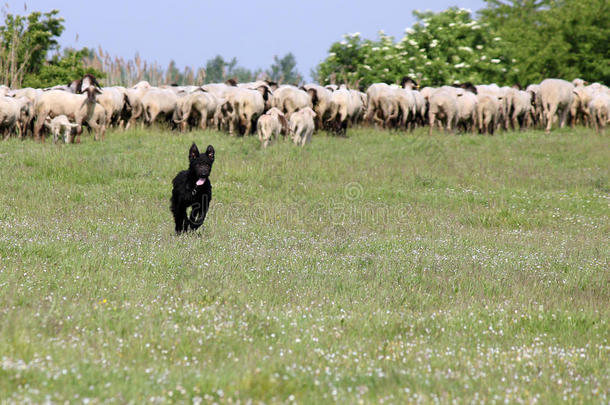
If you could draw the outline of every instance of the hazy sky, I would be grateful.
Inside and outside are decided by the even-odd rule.
[[[323,60],[331,44],[342,39],[344,33],[360,32],[365,38],[377,38],[377,31],[383,30],[390,35],[401,37],[405,29],[415,22],[411,12],[415,9],[439,11],[455,5],[475,11],[485,6],[483,0],[432,0],[415,2],[404,0],[296,0],[291,1],[253,0],[236,1],[196,0],[145,1],[135,0],[26,0],[28,12],[59,9],[66,28],[60,40],[62,46],[97,48],[100,44],[105,51],[115,56],[132,58],[137,51],[144,60],[158,62],[165,68],[171,59],[175,60],[179,68],[204,66],[207,60],[219,54],[226,58],[237,57],[239,65],[250,69],[267,68],[272,62],[274,56],[293,52],[298,63],[297,68],[306,78],[310,79],[310,70]],[[9,12],[24,14],[24,1],[8,0]]]

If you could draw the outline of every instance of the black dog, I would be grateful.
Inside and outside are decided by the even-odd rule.
[[[202,225],[206,216],[212,196],[212,188],[209,180],[215,153],[213,146],[209,145],[206,150],[205,154],[200,154],[198,148],[194,142],[189,151],[189,158],[190,162],[189,169],[181,172],[173,179],[173,188],[170,208],[174,216],[176,233],[180,233],[190,230],[196,230]],[[187,217],[187,208],[192,207],[191,213]]]

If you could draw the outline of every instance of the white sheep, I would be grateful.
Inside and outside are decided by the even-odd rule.
[[[70,122],[67,116],[63,115],[58,115],[52,119],[49,117],[46,118],[44,122],[44,126],[48,129],[53,136],[53,141],[55,144],[61,135],[65,143],[72,143],[72,134],[79,126],[78,124]]]
[[[597,133],[604,134],[606,125],[607,125],[610,119],[610,95],[606,93],[602,92],[596,92],[589,103],[588,107],[591,120],[595,128]]]
[[[97,94],[101,94],[100,90],[93,86],[90,86],[85,89],[83,94],[75,94],[60,90],[50,90],[42,94],[38,99],[35,108],[35,112],[36,120],[34,126],[34,136],[35,140],[40,140],[40,132],[47,117],[50,116],[66,115],[80,126],[85,122],[91,121],[97,104],[103,111],[105,116],[105,111],[96,101]],[[96,141],[103,129],[93,122],[91,126],[99,129],[95,135]],[[80,142],[81,126],[77,133],[77,142]]]
[[[540,94],[546,125],[545,131],[549,134],[554,120],[558,114],[560,128],[564,127],[569,112],[574,98],[574,85],[564,80],[558,79],[545,79],[540,84]]]
[[[472,91],[463,90],[457,93],[457,97],[456,101],[457,107],[457,121],[456,125],[462,125],[466,131],[470,130],[474,133],[476,132],[477,112],[478,98]]]
[[[325,120],[330,113],[330,105],[331,91],[324,87],[316,84],[311,83],[303,86],[304,90],[308,93],[312,101],[313,109],[316,113],[316,129],[322,129],[324,124]]]
[[[289,120],[292,113],[302,108],[308,107],[313,108],[312,100],[306,91],[303,90],[291,85],[282,85],[274,91],[271,97],[271,106],[277,108],[284,113],[287,119]]]
[[[351,92],[342,84],[341,87],[331,93],[330,115],[327,121],[335,132],[345,134],[347,129],[351,99]]]
[[[316,117],[316,113],[310,108],[306,107],[292,114],[290,121],[290,131],[292,135],[292,139],[295,144],[302,147],[306,144],[310,142],[315,128],[314,118]]]
[[[441,88],[433,92],[429,98],[429,107],[428,111],[429,127],[429,134],[432,135],[433,129],[437,119],[439,122],[439,126],[444,120],[446,129],[450,133],[456,125],[457,115],[457,101],[456,90],[450,87],[448,88]]]
[[[288,131],[288,123],[283,113],[279,109],[274,107],[269,110],[264,114],[260,116],[257,122],[257,131],[262,147],[266,148],[270,143],[274,139],[280,134],[286,134]]]

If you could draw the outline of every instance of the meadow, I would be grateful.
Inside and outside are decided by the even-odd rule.
[[[158,129],[107,133],[103,143],[84,135],[81,145],[53,145],[13,139],[0,143],[0,403],[249,403],[451,403],[608,403],[610,399],[610,182],[610,139],[585,128],[554,130],[549,136],[539,131],[502,133],[495,136],[428,134],[424,128],[412,134],[366,129],[350,130],[347,138],[318,134],[304,150],[283,141],[263,151],[255,137],[236,138],[210,131],[178,134]],[[188,148],[194,140],[202,150],[211,143],[217,151],[212,173],[213,199],[207,221],[198,232],[176,237],[169,206],[172,176],[187,167]]]

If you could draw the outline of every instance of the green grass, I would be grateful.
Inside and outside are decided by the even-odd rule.
[[[0,402],[80,402],[86,399],[124,403],[262,401],[266,403],[371,403],[448,402],[607,403],[610,399],[610,275],[609,256],[610,140],[585,129],[502,134],[492,137],[390,133],[366,129],[350,131],[348,139],[317,135],[304,150],[283,142],[262,151],[255,137],[233,138],[212,131],[178,135],[158,130],[108,133],[103,143],[84,136],[82,145],[56,145],[10,140],[0,145]],[[210,142],[217,149],[212,178],[214,196],[206,224],[198,233],[175,237],[169,205],[172,177],[187,166],[187,152],[193,140],[203,149]]]

